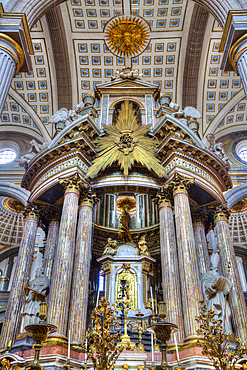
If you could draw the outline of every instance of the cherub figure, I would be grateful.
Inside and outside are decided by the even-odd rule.
[[[140,255],[148,255],[149,257],[150,253],[148,251],[147,243],[145,235],[141,236],[141,237],[138,243],[139,248],[140,252]]]

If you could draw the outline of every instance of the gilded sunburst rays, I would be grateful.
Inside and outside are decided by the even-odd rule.
[[[120,169],[124,171],[124,176],[127,177],[131,168],[135,163],[139,163],[147,168],[148,170],[153,171],[160,177],[164,177],[165,175],[164,169],[155,156],[155,147],[157,144],[155,140],[148,136],[150,125],[143,126],[139,126],[131,104],[127,99],[122,105],[116,125],[112,125],[110,126],[104,125],[106,136],[100,137],[96,140],[99,150],[98,157],[93,162],[92,166],[90,167],[86,176],[96,176],[101,171],[116,162],[120,165]]]
[[[109,22],[106,27],[105,32],[106,39],[106,43],[111,52],[119,56],[126,57],[124,56],[131,57],[137,55],[146,49],[149,41],[149,30],[148,26],[145,21],[139,18],[133,17],[121,17],[115,18]]]

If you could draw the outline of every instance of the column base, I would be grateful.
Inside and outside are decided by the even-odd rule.
[[[44,346],[52,346],[57,345],[68,348],[67,347],[68,345],[68,339],[65,335],[57,333],[53,333],[49,335],[46,341],[44,342]]]

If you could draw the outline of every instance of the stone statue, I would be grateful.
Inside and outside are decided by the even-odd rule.
[[[24,290],[26,297],[22,315],[23,319],[22,320],[22,325],[21,332],[25,332],[24,331],[25,326],[38,322],[38,316],[40,307],[40,303],[45,301],[49,291],[49,282],[48,278],[44,274],[44,268],[38,268],[36,272],[35,277],[32,281],[25,283]]]
[[[120,223],[119,226],[119,233],[120,239],[122,243],[131,242],[132,242],[132,238],[129,231],[130,223],[130,218],[129,209],[128,207],[124,207],[121,215],[119,218]]]
[[[143,75],[141,74],[139,74],[138,70],[133,70],[132,68],[128,67],[124,67],[121,71],[117,71],[115,72],[115,76],[112,76],[111,79],[112,81],[120,78],[125,79],[130,79],[135,80],[133,79],[139,78]]]
[[[107,245],[106,243],[105,248],[103,254],[104,255],[115,255],[116,253],[117,247],[118,249],[119,243],[115,240],[111,240],[113,239],[109,237],[107,241]]]
[[[141,236],[140,241],[139,239],[138,246],[140,251],[140,255],[146,255],[150,256],[150,253],[148,251],[147,243],[145,235],[143,236]]]
[[[206,138],[210,144],[208,148],[210,150],[214,153],[224,162],[227,169],[229,170],[230,168],[230,162],[228,157],[224,150],[223,145],[221,142],[216,143],[215,138],[216,137],[212,134],[208,134],[207,136],[206,134]]]
[[[73,122],[73,121],[79,117],[75,110],[67,110],[66,108],[62,108],[59,110],[50,118],[49,123],[55,124],[59,122],[64,122],[65,124],[65,126],[67,126]],[[74,107],[76,108],[74,109],[78,110],[80,109],[80,105],[78,105]]]
[[[32,158],[33,158],[42,150],[48,146],[48,143],[41,144],[37,143],[34,139],[29,142],[29,146],[30,148],[27,154],[24,155],[20,158],[19,165],[21,167],[27,168],[28,163],[30,162]]]
[[[214,252],[211,256],[211,269],[202,276],[201,281],[202,290],[204,301],[206,305],[208,310],[211,309],[215,312],[216,316],[214,317],[217,319],[222,320],[222,325],[224,325],[224,332],[227,334],[231,334],[232,332],[230,320],[231,316],[230,306],[227,300],[227,296],[230,292],[232,288],[232,283],[228,279],[224,277],[219,275],[218,271],[218,267],[220,260],[219,254]]]

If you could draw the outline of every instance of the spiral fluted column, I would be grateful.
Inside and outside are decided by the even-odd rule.
[[[18,256],[18,263],[17,263],[13,281],[9,297],[2,331],[0,341],[0,349],[6,348],[8,343],[10,340],[14,343],[15,338],[19,331],[21,320],[21,312],[25,297],[24,290],[24,286],[30,276],[31,265],[34,249],[37,229],[38,227],[38,212],[36,208],[29,205],[24,212],[25,218],[25,225]]]
[[[230,295],[230,306],[231,308],[233,325],[236,335],[240,337],[245,344],[247,341],[247,312],[246,305],[238,271],[235,253],[232,242],[232,238],[230,234],[228,221],[229,213],[225,204],[218,207],[215,212],[214,219],[216,227],[218,241],[218,245],[220,254],[221,261],[221,265],[224,276],[228,276],[228,278],[233,285]],[[228,274],[228,265],[230,262],[230,268]]]
[[[195,318],[198,314],[199,301],[202,301],[202,296],[196,254],[195,242],[192,224],[191,212],[190,211],[189,199],[187,189],[192,182],[192,179],[186,179],[177,174],[173,178],[168,185],[173,192],[175,215],[177,242],[179,264],[179,268],[181,288],[183,311],[184,325],[185,339],[190,340],[197,336],[197,332],[198,326]]]
[[[209,270],[210,266],[209,259],[209,255],[208,251],[206,238],[205,234],[204,219],[203,215],[197,213],[193,215],[193,227],[195,242],[196,251],[198,266],[200,278]]]
[[[22,50],[20,46],[10,37],[5,34],[0,33],[0,113],[1,113],[6,100],[9,89],[13,78],[16,72],[17,74],[20,68],[24,61],[24,55]]]
[[[183,342],[184,338],[184,333],[182,309],[181,294],[179,276],[178,261],[175,230],[173,215],[173,212],[170,200],[168,198],[168,194],[162,187],[157,195],[159,206],[160,230],[161,263],[162,271],[163,298],[166,303],[167,309],[167,321],[175,324],[180,328],[177,334],[178,342]]]
[[[53,266],[49,298],[48,321],[57,327],[57,332],[51,335],[51,337],[58,337],[65,338],[67,333],[67,328],[69,307],[74,257],[76,227],[77,221],[79,194],[81,181],[76,174],[74,177],[59,181],[64,186],[65,190],[64,200],[60,225],[57,249]]]
[[[53,262],[54,262],[55,254],[58,242],[59,230],[59,221],[55,218],[53,219],[52,219],[49,225],[48,232],[47,241],[45,249],[44,257],[44,261],[43,265],[45,270],[45,274],[48,278],[50,280],[51,278]]]
[[[75,255],[75,259],[74,263],[71,299],[69,323],[68,327],[71,331],[71,338],[72,342],[81,342],[84,338],[86,327],[87,310],[89,287],[89,278],[91,261],[92,245],[93,208],[94,202],[94,196],[90,190],[89,192],[81,201],[79,209],[79,216],[77,232]]]

